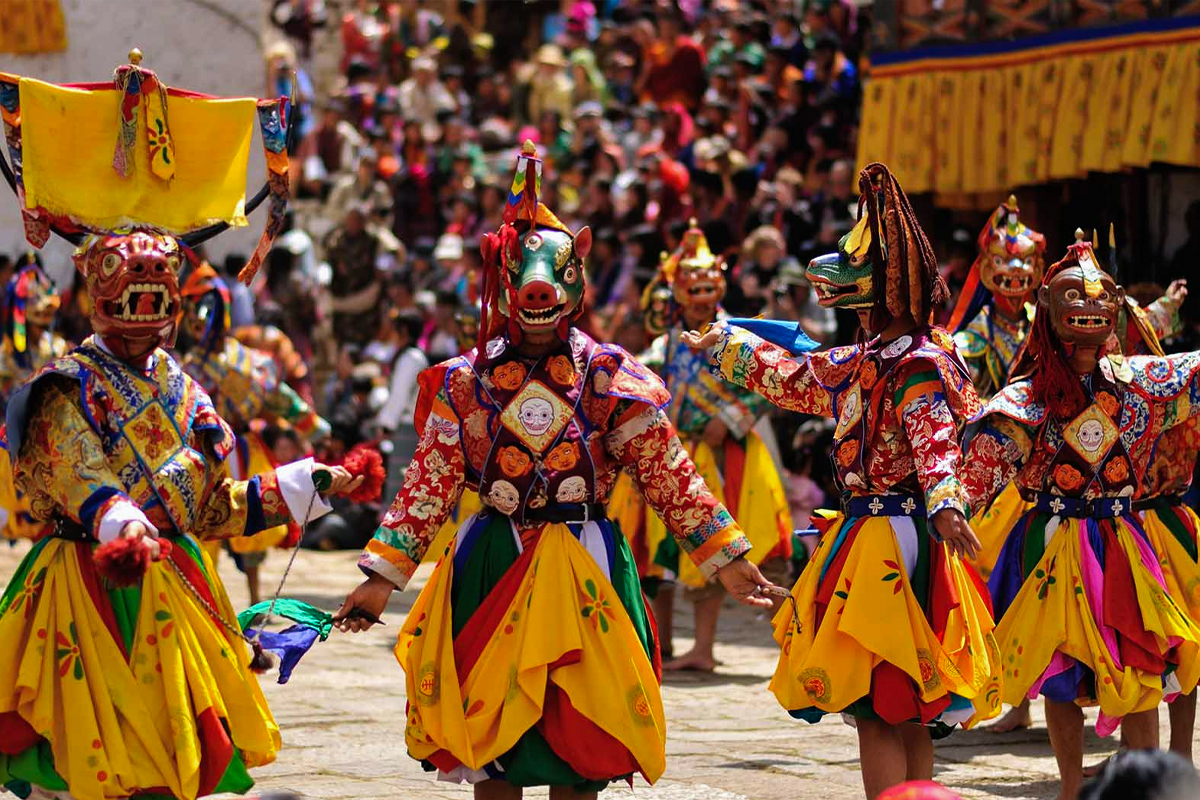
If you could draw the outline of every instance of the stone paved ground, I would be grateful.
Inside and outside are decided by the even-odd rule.
[[[663,693],[669,725],[667,773],[653,790],[640,783],[635,791],[654,800],[787,800],[815,796],[825,800],[846,800],[862,796],[854,731],[832,717],[813,727],[788,719],[765,689],[777,655],[765,620],[749,609],[728,604],[721,620],[718,656],[725,663],[717,677],[669,676]],[[404,678],[391,652],[396,631],[429,569],[424,567],[410,591],[394,596],[383,627],[354,638],[336,633],[309,654],[285,687],[270,681],[265,689],[284,735],[284,748],[276,764],[255,771],[261,790],[290,790],[311,798],[403,798],[407,800],[464,800],[471,796],[468,788],[436,782],[403,754]],[[997,736],[981,732],[960,732],[937,745],[937,779],[969,798],[1053,798],[1056,770],[1038,708],[1038,724],[1033,731]],[[285,594],[333,611],[358,580],[354,554],[301,552]],[[246,606],[245,584],[227,558],[220,565],[236,607]],[[21,548],[0,548],[0,584],[15,567]],[[264,585],[274,585],[287,557],[275,551],[266,565]],[[677,650],[687,649],[691,610],[683,609],[677,620]],[[1089,733],[1089,760],[1097,759],[1113,746]],[[604,794],[612,800],[627,790],[617,788]]]

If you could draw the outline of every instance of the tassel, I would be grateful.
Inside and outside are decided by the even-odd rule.
[[[151,561],[150,552],[137,538],[117,538],[101,545],[93,552],[93,559],[98,572],[109,583],[117,587],[127,587],[140,584]],[[171,543],[161,537],[158,541],[160,548],[160,560],[168,557],[171,549]]]
[[[274,668],[275,664],[274,657],[264,650],[260,642],[256,639],[250,642],[253,653],[249,666],[250,670],[257,674],[263,674]]]
[[[347,497],[351,502],[366,503],[377,501],[380,497],[386,475],[381,454],[373,447],[361,444],[356,446],[348,453],[343,461],[342,466],[354,476],[365,475],[366,479],[358,488]]]

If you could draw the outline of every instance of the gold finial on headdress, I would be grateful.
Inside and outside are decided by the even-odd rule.
[[[689,228],[693,229],[698,227],[698,220],[694,217],[690,217],[688,223]]]
[[[537,153],[536,145],[534,143],[531,139],[526,139],[522,146],[522,155],[532,157],[536,157]]]
[[[1007,201],[1007,205],[1011,207],[1017,207],[1017,199],[1015,194],[1010,194]]]
[[[1084,231],[1080,228],[1076,228],[1074,235],[1076,242],[1080,242],[1084,241],[1085,237]]]
[[[143,59],[143,53],[139,48],[135,47],[129,51],[128,58],[130,64],[136,66],[140,64]]]

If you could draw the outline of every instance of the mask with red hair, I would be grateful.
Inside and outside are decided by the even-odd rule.
[[[1066,256],[1047,270],[1037,294],[1037,311],[1030,334],[1012,372],[1012,377],[1031,377],[1034,397],[1060,416],[1073,417],[1086,407],[1088,399],[1079,375],[1073,370],[1068,359],[1078,347],[1096,347],[1102,356],[1106,344],[1115,329],[1120,310],[1125,301],[1124,289],[1099,267],[1091,244],[1084,240],[1082,231],[1076,231],[1076,244],[1070,245]]]

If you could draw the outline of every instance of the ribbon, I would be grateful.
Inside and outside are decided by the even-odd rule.
[[[281,97],[273,100],[259,100],[257,108],[268,173],[269,196],[266,226],[250,259],[238,274],[238,280],[248,285],[252,282],[266,257],[275,239],[283,229],[285,212],[290,194],[289,181],[289,159],[286,148],[287,140],[287,121],[291,103],[288,98]]]
[[[19,77],[14,75],[0,74],[0,116],[2,120],[18,197],[26,240],[36,248],[41,248],[48,241],[50,234],[49,220],[35,211],[27,208],[23,177]]]
[[[137,113],[139,105],[144,108],[151,170],[159,178],[169,181],[175,176],[175,152],[167,118],[167,97],[165,88],[152,71],[133,65],[124,65],[114,71],[114,86],[122,95],[119,111],[118,136],[113,159],[113,169],[124,178],[132,172],[137,133]],[[152,96],[158,99],[157,104],[151,101]]]

